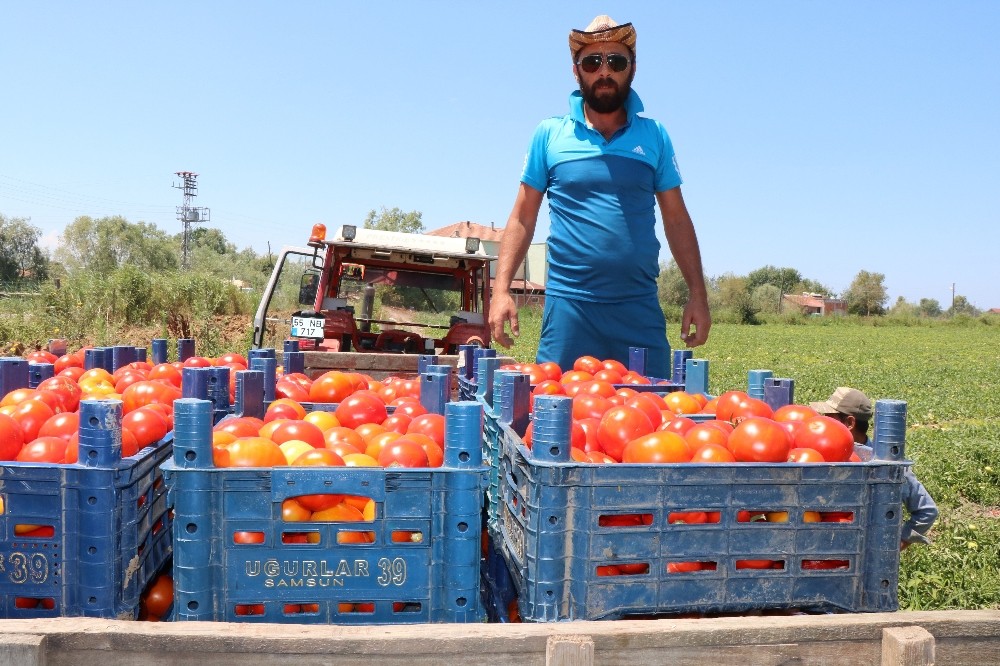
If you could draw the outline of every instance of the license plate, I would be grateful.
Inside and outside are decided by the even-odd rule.
[[[297,317],[293,316],[291,319],[291,336],[295,337],[314,338],[323,338],[324,334],[323,330],[324,322],[324,318],[311,318]]]

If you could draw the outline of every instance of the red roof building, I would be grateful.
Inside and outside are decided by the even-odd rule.
[[[783,295],[782,300],[783,309],[790,307],[798,307],[804,314],[824,316],[847,314],[847,304],[845,300],[841,299],[827,298],[821,294],[811,293],[804,293],[800,295],[794,294]]]

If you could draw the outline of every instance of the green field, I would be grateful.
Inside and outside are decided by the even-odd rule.
[[[921,326],[879,326],[849,321],[818,321],[800,325],[714,325],[708,344],[695,350],[694,357],[708,361],[710,393],[747,388],[747,371],[754,369],[771,370],[774,377],[794,379],[794,402],[801,403],[826,399],[838,385],[854,386],[872,397],[907,401],[906,457],[913,461],[915,473],[938,503],[941,514],[930,533],[931,546],[913,546],[901,553],[900,600],[903,609],[924,610],[1000,608],[1000,458],[1000,326],[972,322]],[[526,310],[521,312],[521,334],[511,354],[521,361],[534,360],[540,322],[537,312]],[[676,324],[670,332],[676,337]]]

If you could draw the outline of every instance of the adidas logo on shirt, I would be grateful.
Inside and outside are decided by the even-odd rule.
[[[644,151],[640,144],[636,146],[636,147],[632,149],[632,152],[639,155],[644,156],[646,156],[645,155]]]

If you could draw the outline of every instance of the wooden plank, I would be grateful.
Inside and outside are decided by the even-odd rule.
[[[934,638],[925,628],[918,626],[903,626],[883,629],[882,650],[882,666],[933,666],[935,657],[935,643]]]
[[[594,666],[594,640],[589,636],[551,636],[547,641],[545,662],[546,666]]]

